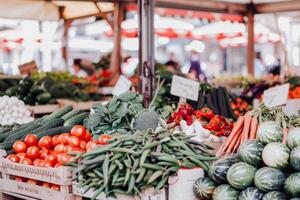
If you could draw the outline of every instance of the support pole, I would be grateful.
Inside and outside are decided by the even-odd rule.
[[[110,80],[110,84],[113,85],[116,83],[121,73],[121,43],[122,37],[121,28],[121,24],[123,20],[124,16],[124,7],[122,2],[121,1],[115,4],[115,5],[113,29],[114,35],[114,48],[111,57],[110,66],[109,70],[110,69],[113,75],[112,79]]]
[[[68,38],[69,40],[68,35],[68,31],[71,26],[72,22],[72,20],[64,20],[63,23],[63,30],[62,47],[62,56],[65,61],[66,68],[67,70],[69,69],[68,64]]]
[[[248,74],[250,75],[254,75],[254,56],[255,52],[254,45],[254,5],[250,3],[247,15],[248,19],[247,25],[248,33],[248,37],[247,54],[247,60]]]
[[[153,95],[154,85],[155,80],[154,77],[155,72],[154,59],[154,0],[138,0],[139,14],[139,76],[140,80],[139,87],[139,91],[144,97],[144,106],[148,108]]]

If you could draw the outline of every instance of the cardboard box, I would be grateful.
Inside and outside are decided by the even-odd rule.
[[[71,185],[72,183],[72,168],[68,167],[50,168],[45,168],[22,164],[12,162],[8,160],[3,157],[0,157],[0,172],[4,174],[12,175],[17,176],[34,179],[37,180],[51,183],[61,185]]]
[[[6,193],[6,192],[13,196],[13,194],[15,194],[19,197],[21,196],[20,195],[38,199],[47,200],[74,200],[75,198],[71,193],[67,193],[64,191],[58,191],[43,187],[22,182],[18,182],[13,180],[5,179],[0,179],[1,192]]]
[[[169,200],[197,200],[197,199],[193,192],[193,185],[195,181],[199,178],[204,176],[204,170],[200,168],[194,168],[192,169],[179,169],[178,172],[177,176],[170,177],[168,181],[169,185]]]
[[[166,197],[166,193],[165,189],[160,190],[156,192],[155,190],[154,192],[154,188],[148,188],[150,189],[146,189],[140,197],[138,196],[135,197],[127,195],[120,194],[116,194],[117,198],[106,198],[105,194],[103,193],[100,194],[97,198],[97,200],[167,200]],[[84,197],[89,198],[93,197],[94,191],[92,190],[90,190],[84,194],[83,193],[85,189],[78,186],[78,183],[73,182],[72,187],[73,194],[80,197]]]

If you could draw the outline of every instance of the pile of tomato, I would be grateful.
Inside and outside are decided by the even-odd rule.
[[[29,184],[41,186],[47,188],[54,190],[60,191],[60,185],[48,183],[49,182],[44,182],[33,179],[29,179],[22,177],[20,177],[16,176],[14,180],[20,182],[25,182]]]
[[[239,97],[238,97],[234,99],[233,100],[230,104],[231,107],[234,112],[234,113],[236,117],[242,116],[247,112],[252,109],[252,105],[249,104],[244,100]]]
[[[33,134],[27,134],[23,141],[19,140],[13,144],[13,149],[14,153],[7,156],[7,160],[8,159],[13,162],[41,167],[53,167],[55,168],[60,167],[74,160],[74,155],[69,154],[81,152],[79,153],[87,152],[99,145],[106,145],[111,138],[112,140],[111,136],[104,134],[100,136],[98,140],[92,140],[92,135],[86,130],[84,126],[76,125],[71,129],[70,133],[65,133],[51,137],[49,136],[44,136],[38,140],[37,136]],[[16,180],[44,186],[48,186],[55,189],[55,185],[47,183],[42,183],[35,180],[29,179],[28,180],[20,177],[16,177]]]

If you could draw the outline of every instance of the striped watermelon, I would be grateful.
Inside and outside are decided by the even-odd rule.
[[[287,195],[284,193],[277,191],[272,191],[267,193],[266,193],[263,198],[262,200],[287,200],[289,199]]]
[[[288,165],[289,161],[289,156],[290,152],[289,148],[285,145],[281,143],[277,142],[273,142],[268,144],[267,144],[264,149],[262,155],[263,160],[266,165],[270,167],[281,169],[285,168]]]
[[[289,175],[285,182],[284,188],[287,193],[294,197],[300,197],[300,172],[296,173],[292,173],[291,175]]]
[[[287,135],[287,144],[290,149],[294,149],[295,147],[300,146],[300,128],[290,128]]]
[[[268,122],[264,122],[258,127],[257,134],[259,141],[265,144],[267,144],[271,142],[281,142],[283,137],[283,134],[282,129],[279,124],[278,124],[274,121],[266,121]]]
[[[222,184],[224,185],[219,185],[213,192],[212,196],[212,200],[237,200],[239,192],[229,185],[227,184]]]
[[[285,177],[283,173],[279,170],[274,168],[267,167],[263,167],[256,172],[254,180],[255,186],[259,189],[265,192],[268,192],[274,190],[280,190],[283,186],[285,181]]]
[[[232,186],[237,189],[244,189],[249,186],[253,184],[254,176],[255,176],[256,168],[248,164],[243,162],[239,162],[231,166],[228,171],[227,176],[228,183]]]
[[[300,171],[300,146],[299,146],[295,148],[294,148],[291,153],[290,156],[290,164],[293,169],[297,171]]]
[[[264,148],[264,145],[261,143],[257,141],[253,140],[248,140],[239,147],[238,154],[238,158],[242,161],[254,166],[258,166],[262,161],[262,152]]]
[[[239,194],[238,200],[261,200],[263,198],[264,194],[263,192],[262,192],[258,189],[254,187],[249,187],[245,189]]]
[[[197,179],[193,186],[193,190],[195,195],[200,199],[204,200],[205,199],[210,199],[214,190],[216,187],[215,183],[210,180],[210,179],[203,177],[198,179]]]
[[[211,164],[209,171],[209,177],[215,182],[219,184],[226,183],[227,183],[227,179],[226,176],[229,168],[235,163],[239,162],[239,159],[234,155],[233,155],[228,156],[228,157],[217,160]]]

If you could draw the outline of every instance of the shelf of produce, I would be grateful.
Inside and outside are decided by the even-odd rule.
[[[31,111],[35,114],[46,114],[51,113],[60,108],[60,105],[58,104],[50,104],[48,105],[40,105],[32,106],[28,106]]]
[[[74,109],[81,110],[88,110],[95,104],[100,103],[105,104],[109,101],[108,100],[96,101],[78,102],[72,101],[73,100],[63,99],[58,99],[57,101],[61,107],[65,106],[72,105]]]

